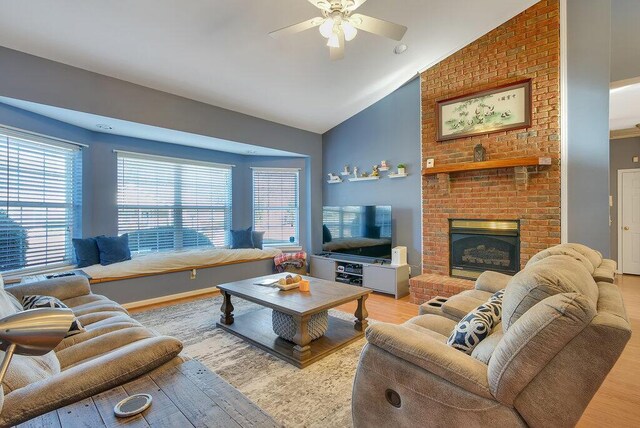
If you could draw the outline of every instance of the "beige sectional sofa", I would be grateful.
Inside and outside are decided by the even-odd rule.
[[[92,294],[87,279],[81,276],[73,276],[26,284],[19,284],[2,288],[0,282],[0,319],[21,309],[18,299],[25,295],[46,295],[56,297],[72,309],[87,331],[64,339],[55,350],[42,357],[14,356],[0,391],[0,426],[10,426],[124,383],[164,364],[177,364],[185,361],[180,355],[183,346],[177,339],[160,335],[131,318],[123,307],[103,296]]]
[[[619,357],[630,337],[631,331],[620,292],[614,283],[596,280],[594,273],[597,268],[609,269],[600,263],[594,270],[580,257],[566,248],[546,250],[532,259],[522,271],[512,277],[489,272],[480,275],[474,291],[463,293],[456,310],[420,315],[401,325],[378,323],[371,325],[366,332],[367,342],[361,355],[353,388],[353,419],[355,427],[470,426],[499,426],[570,427],[576,424],[589,402]],[[447,339],[460,319],[466,315],[464,304],[473,309],[493,292],[504,288],[501,321],[469,355],[448,345]]]
[[[487,300],[497,290],[503,289],[512,277],[496,272],[486,271],[478,279],[473,290],[467,290],[449,298],[438,297],[421,305],[419,311],[420,315],[427,314],[441,315],[457,322],[471,310]],[[572,258],[579,262],[592,276],[595,282],[614,282],[617,265],[615,261],[603,258],[601,253],[584,245],[575,243],[567,243],[554,246],[539,252],[528,261],[525,268],[547,257],[554,255],[564,255]]]

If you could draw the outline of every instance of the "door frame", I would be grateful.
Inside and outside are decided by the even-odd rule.
[[[621,274],[624,272],[623,267],[623,257],[622,232],[623,228],[622,223],[622,195],[623,193],[622,176],[624,173],[633,172],[640,172],[640,168],[632,168],[628,169],[617,169],[617,224],[618,228],[617,233],[618,241],[617,239],[618,253],[618,270]]]

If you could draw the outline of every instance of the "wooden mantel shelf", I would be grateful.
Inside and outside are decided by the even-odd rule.
[[[501,168],[507,168],[533,166],[540,165],[551,165],[551,157],[521,157],[519,158],[513,158],[475,162],[455,163],[429,168],[424,168],[422,172],[424,176],[440,174],[441,173],[449,173],[471,171],[483,170]]]

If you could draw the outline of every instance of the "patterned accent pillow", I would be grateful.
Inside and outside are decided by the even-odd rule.
[[[22,299],[22,305],[25,310],[41,308],[69,308],[58,299],[50,296],[32,295],[25,295]],[[65,337],[69,337],[86,331],[78,319],[74,317],[74,319],[68,332]]]
[[[500,323],[502,314],[502,300],[504,293],[504,289],[493,294],[489,300],[473,310],[462,319],[456,326],[448,339],[447,344],[469,355],[470,355],[475,347],[483,340],[488,337],[495,326]]]

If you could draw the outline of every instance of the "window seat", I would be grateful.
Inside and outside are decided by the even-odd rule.
[[[83,272],[90,278],[90,283],[93,284],[175,272],[190,271],[194,269],[201,269],[254,261],[272,259],[283,252],[279,249],[272,248],[260,249],[224,249],[212,248],[210,249],[198,249],[151,253],[136,255],[130,260],[105,266],[98,264],[82,268]]]

